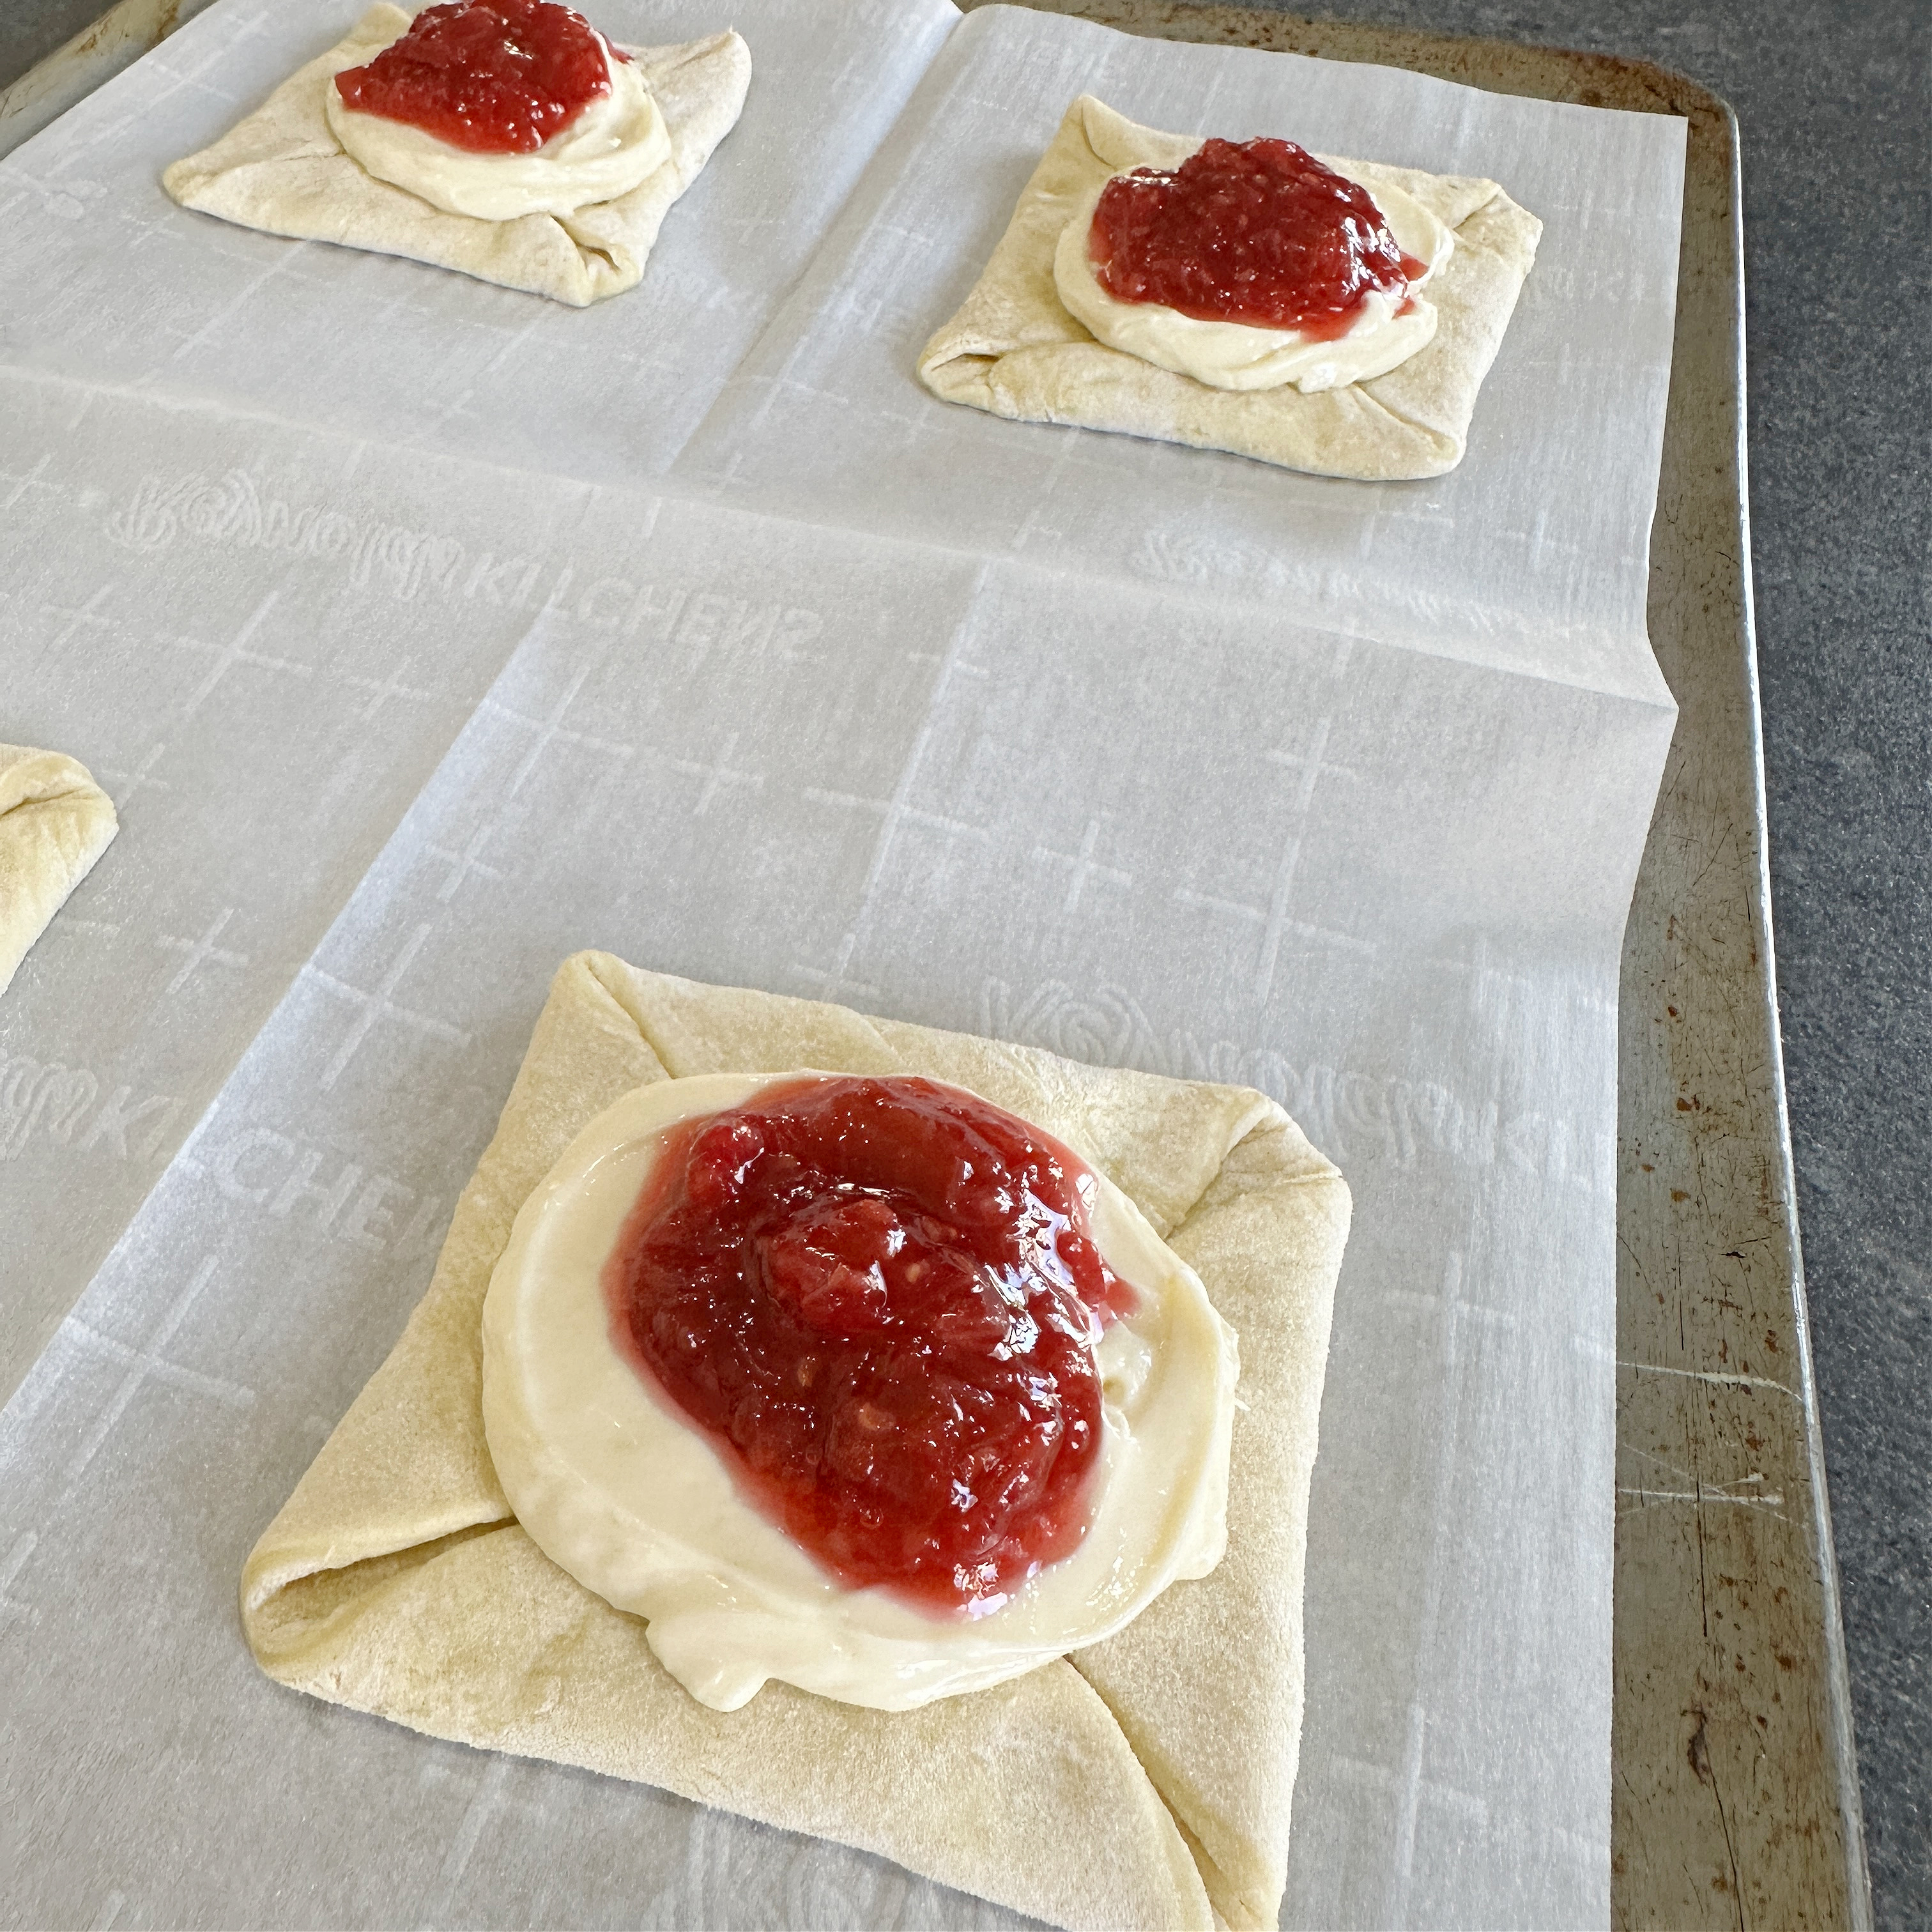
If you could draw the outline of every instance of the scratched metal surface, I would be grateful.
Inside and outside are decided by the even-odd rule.
[[[1058,0],[1058,10],[1166,37],[1228,41],[1410,68],[1495,90],[1686,116],[1690,124],[1682,276],[1670,410],[1652,552],[1650,636],[1682,710],[1625,944],[1621,1026],[1618,1492],[1612,1912],[1618,1926],[1868,1925],[1844,1664],[1806,1328],[1774,991],[1744,472],[1741,269],[1735,126],[1720,100],[1688,81],[1645,63],[1158,0]],[[0,152],[159,39],[178,16],[162,0],[129,0],[0,95]]]
[[[17,76],[10,76],[0,89],[0,156],[7,154],[154,46],[208,3],[208,0],[118,0],[118,3]],[[32,32],[41,28],[49,10],[37,5],[22,8],[18,17],[4,22],[15,31],[0,35],[0,61]]]
[[[1133,31],[1401,66],[1497,91],[1686,116],[1690,124],[1678,310],[1648,609],[1650,638],[1681,710],[1625,941],[1620,1015],[1618,1520],[1613,1733],[1612,1916],[1618,1928],[1864,1927],[1870,1924],[1846,1667],[1807,1329],[1774,990],[1745,488],[1741,238],[1736,123],[1723,101],[1687,80],[1647,63],[1162,0],[1031,0]]]

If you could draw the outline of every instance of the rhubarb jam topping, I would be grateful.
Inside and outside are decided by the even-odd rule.
[[[1402,253],[1369,192],[1288,140],[1263,137],[1239,144],[1213,138],[1173,171],[1144,168],[1112,178],[1102,193],[1089,232],[1089,255],[1096,278],[1107,292],[1121,302],[1161,304],[1194,319],[1299,332],[1317,340],[1347,333],[1373,292],[1402,300],[1427,265]]]
[[[350,109],[410,124],[458,148],[485,154],[532,153],[571,123],[585,106],[610,92],[606,45],[580,14],[548,0],[452,0],[418,13],[408,32],[366,64],[338,74],[334,86]],[[628,58],[612,46],[608,59]]]
[[[1134,1292],[1106,1265],[1087,1230],[1095,1178],[1068,1150],[1017,1118],[964,1092],[919,1078],[823,1078],[768,1088],[745,1105],[669,1130],[602,1273],[613,1342],[643,1378],[709,1438],[748,1499],[842,1582],[879,1586],[931,1614],[994,1610],[1029,1576],[1078,1546],[1089,1520],[1087,1492],[1100,1448],[1102,1391],[1094,1347],[1105,1323],[1135,1307]]]

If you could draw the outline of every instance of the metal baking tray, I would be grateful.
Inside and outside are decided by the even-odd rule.
[[[1871,1921],[1851,1732],[1849,1688],[1807,1325],[1774,986],[1760,724],[1749,566],[1741,198],[1737,124],[1726,103],[1684,76],[1639,61],[1160,0],[1029,0],[1132,32],[1395,66],[1496,92],[1686,118],[1688,134],[1677,322],[1647,608],[1650,640],[1681,710],[1625,934],[1619,1017],[1618,1414],[1611,1900],[1617,1928],[1868,1927]]]
[[[1401,67],[1499,92],[1684,117],[1689,135],[1673,369],[1651,560],[1649,637],[1681,710],[1625,934],[1619,1023],[1618,1412],[1611,1901],[1617,1928],[1868,1927],[1872,1923],[1850,1726],[1849,1690],[1806,1317],[1774,986],[1747,505],[1740,174],[1736,119],[1724,101],[1683,76],[1643,62],[1163,0],[1029,0],[1131,32]],[[20,142],[200,10],[196,0],[126,0],[0,94],[0,154]]]

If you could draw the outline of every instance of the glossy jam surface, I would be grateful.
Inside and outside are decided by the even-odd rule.
[[[604,44],[580,14],[548,0],[454,0],[421,11],[404,34],[366,64],[338,74],[335,84],[344,104],[353,110],[412,124],[458,148],[481,153],[531,153],[568,125],[587,104],[610,92]],[[612,47],[610,58],[627,58]]]
[[[711,1438],[752,1502],[839,1580],[853,1588],[878,1585],[932,1613],[994,1609],[1035,1570],[1070,1553],[1085,1533],[1088,1482],[1100,1448],[1102,1392],[1094,1348],[1105,1322],[1134,1306],[1134,1292],[1108,1268],[1086,1231],[1094,1178],[1066,1149],[1016,1118],[958,1090],[914,1077],[823,1078],[768,1088],[746,1105],[670,1130],[603,1271],[614,1343],[644,1378]]]
[[[1402,254],[1367,190],[1326,167],[1295,143],[1264,137],[1238,144],[1211,139],[1174,171],[1144,169],[1112,178],[1103,190],[1090,230],[1089,253],[1098,280],[1117,300],[1163,304],[1198,320],[1234,322],[1330,339],[1347,332],[1375,290],[1402,298],[1426,265]]]

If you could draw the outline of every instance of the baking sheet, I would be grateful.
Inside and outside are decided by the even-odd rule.
[[[367,1867],[428,1918],[602,1918],[614,1895],[559,1879],[554,1845],[624,1816],[573,1774],[526,1766],[472,1869],[405,1795],[441,1754],[371,1720],[306,1708],[250,1672],[229,1599],[246,1547],[401,1323],[432,1259],[410,1231],[425,1202],[439,1222],[482,1145],[556,959],[586,943],[700,977],[844,995],[871,1009],[1172,1071],[1249,1078],[1276,1092],[1346,1166],[1358,1208],[1334,1336],[1311,1531],[1310,1682],[1288,1923],[1399,1922],[1414,1907],[1492,1924],[1599,1922],[1606,1912],[1616,914],[1510,832],[1533,817],[1576,850],[1642,812],[1670,714],[1546,682],[1510,694],[1439,659],[1276,624],[1204,620],[1177,600],[670,504],[651,531],[668,631],[721,582],[783,628],[706,625],[653,658],[686,674],[644,678],[620,634],[558,604],[530,630],[358,891],[22,1390],[4,1426],[9,1505],[34,1539],[10,1593],[36,1613],[13,1715],[30,1762],[74,1735],[114,1735],[115,1753],[30,1792],[49,1855],[28,1862],[15,1911],[58,1920],[118,1889],[166,1917],[352,1916]],[[788,1922],[773,1834],[662,1802],[588,1862],[619,1864],[633,1902],[691,1868],[694,1831],[734,1872],[730,1923]],[[197,1774],[125,1834],[96,1828],[126,1773],[176,1739]],[[595,568],[635,506],[600,502],[556,568]],[[902,1876],[848,1870],[854,1923],[892,1917]],[[1456,764],[1491,775],[1460,796],[1395,775]],[[1122,643],[1168,656],[1154,686],[1117,675]],[[481,1789],[481,1762],[430,1809],[460,1811]],[[1372,870],[1298,861],[1347,844],[1373,856]],[[148,1834],[182,1861],[157,1887]]]
[[[1155,42],[1073,20],[998,5],[976,10],[947,41],[796,290],[732,377],[678,464],[678,475],[726,500],[1089,572],[1310,614],[1354,633],[1652,700],[1664,691],[1644,634],[1645,567],[1667,381],[1682,181],[1681,122],[1481,92],[1391,68],[1320,63],[1237,47]],[[1372,128],[1376,160],[1498,180],[1545,224],[1535,262],[1477,406],[1465,462],[1442,478],[1384,484],[1310,477],[1172,445],[1007,422],[908,390],[903,372],[973,286],[1070,101],[1084,90],[1146,125],[1245,136],[1288,126],[1316,152],[1354,154]]]
[[[1627,929],[1619,1019],[1618,1508],[1613,1712],[1612,1923],[1620,1927],[1784,1922],[1855,1928],[1871,1924],[1844,1641],[1811,1367],[1780,1064],[1751,598],[1744,400],[1745,346],[1738,128],[1726,104],[1684,76],[1646,62],[1168,0],[1071,0],[1070,10],[1131,29],[1403,67],[1514,93],[1684,116],[1688,128],[1684,215],[1665,454],[1653,531],[1648,622],[1652,646],[1682,708]]]
[[[206,0],[117,0],[117,4],[0,89],[0,155],[28,140],[110,77],[133,63],[206,4]]]
[[[1358,1222],[1342,1287],[1311,1532],[1310,1682],[1288,1922],[1600,1922],[1606,1912],[1612,1114],[1617,939],[1672,714],[1627,638],[1596,682],[1497,668],[1450,613],[1413,648],[1346,634],[1346,582],[1280,610],[1041,561],[820,528],[709,503],[488,472],[228,412],[31,377],[9,386],[13,408],[45,429],[19,474],[90,532],[166,496],[140,466],[164,445],[186,476],[169,544],[114,562],[112,632],[44,619],[44,713],[58,725],[62,664],[152,665],[176,571],[216,572],[246,617],[289,569],[356,566],[286,547],[301,512],[350,520],[368,472],[395,494],[382,527],[431,537],[460,498],[479,506],[461,550],[374,538],[343,622],[379,632],[377,563],[398,572],[388,634],[427,652],[406,746],[362,755],[410,774],[448,753],[317,952],[294,942],[245,995],[281,1003],[0,1421],[8,1645],[29,1645],[7,1777],[36,1820],[23,1921],[124,1904],[150,1917],[605,1917],[654,1897],[663,1916],[776,1923],[802,1914],[970,1920],[976,1910],[868,1862],[567,1773],[477,1759],[274,1691],[240,1654],[230,1596],[240,1558],[427,1279],[436,1228],[489,1127],[555,959],[576,945],[1131,1064],[1250,1079],[1278,1094],[1350,1175]],[[238,894],[296,870],[293,920],[326,921],[394,802],[280,816],[265,771],[196,824],[155,824],[139,876],[206,882],[206,821]],[[230,740],[284,746],[382,680],[312,630],[292,590],[291,631],[243,648],[310,666],[309,677],[235,658]],[[42,947],[34,1030],[0,1012],[0,1045],[45,1066],[77,1063],[136,946],[188,958],[199,937],[138,907],[101,945],[91,998],[63,998]],[[166,1579],[168,1606],[116,1638],[105,1657],[67,1634],[113,1576]],[[131,1766],[171,1748],[196,1769],[127,1834],[99,1832]],[[163,742],[198,686],[158,688],[99,721]],[[530,562],[529,588],[470,635],[470,607],[506,556]],[[87,1155],[86,1110],[33,1122],[23,1146]],[[212,1094],[235,1051],[188,1021],[177,1035]],[[17,1228],[58,1216],[40,1188],[0,1204]],[[76,1766],[58,1740],[95,1730],[126,1742]],[[92,449],[63,423],[97,407],[117,433]],[[37,596],[74,562],[53,530]],[[1658,344],[1628,392],[1661,394]],[[891,173],[862,178],[854,207],[884,202]],[[560,1876],[557,1838],[598,1847]],[[290,1762],[290,1726],[331,1743]],[[148,1050],[153,1016],[130,1019],[128,1051]]]

